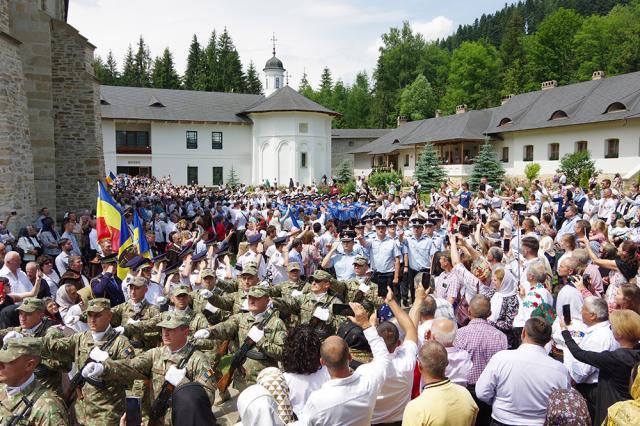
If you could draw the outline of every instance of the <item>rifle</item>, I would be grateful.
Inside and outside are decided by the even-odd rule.
[[[230,344],[230,340],[224,340],[219,346],[216,352],[216,357],[215,361],[212,365],[212,369],[216,370],[222,357],[227,353]]]
[[[149,425],[151,426],[160,425],[162,420],[165,416],[169,406],[169,402],[175,389],[174,385],[165,380],[158,395],[151,405]],[[196,349],[195,345],[190,344],[187,354],[180,361],[175,368],[184,369],[188,361]]]
[[[104,388],[104,381],[100,380],[96,380],[89,378],[85,378],[82,376],[82,372],[87,365],[91,362],[95,362],[89,356],[84,364],[73,377],[70,382],[69,388],[64,397],[64,399],[68,406],[70,405],[76,395],[79,399],[83,399],[82,391],[81,390],[85,383],[85,381],[98,388]],[[108,351],[109,347],[113,344],[119,335],[119,334],[112,330],[112,333],[108,340],[99,349],[103,351]]]
[[[21,399],[18,403],[18,406],[22,402],[25,406],[21,412],[15,416],[11,416],[5,426],[18,426],[24,418],[29,416],[35,403],[38,398],[42,393],[41,391],[40,393],[36,395],[33,401],[31,401],[24,396],[23,395]]]
[[[220,379],[217,384],[218,389],[221,394],[227,391],[228,388],[237,369],[241,368],[245,361],[248,353],[257,343],[247,336],[239,350],[235,353],[230,365],[229,370]],[[266,325],[276,310],[271,310],[271,311],[257,326],[261,331]]]

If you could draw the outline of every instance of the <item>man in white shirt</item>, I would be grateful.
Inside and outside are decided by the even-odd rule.
[[[612,213],[616,213],[615,212],[618,202],[618,200],[612,196],[612,190],[609,188],[605,188],[602,193],[602,198],[599,200],[595,200],[590,197],[589,200],[591,204],[598,207],[597,212],[598,218],[604,221],[608,224],[611,224]]]
[[[477,397],[488,404],[492,404],[492,418],[499,424],[524,425],[543,424],[547,413],[549,396],[553,390],[570,388],[570,378],[565,366],[549,357],[544,347],[551,340],[551,326],[541,317],[532,317],[525,324],[522,334],[522,345],[516,350],[506,350],[496,353],[491,359],[479,378],[475,388]]]
[[[363,328],[365,336],[372,350],[373,360],[365,374],[359,369],[352,373],[349,368],[349,362],[351,357],[347,343],[341,338],[337,336],[330,336],[323,343],[321,347],[321,364],[327,366],[331,379],[320,388],[312,393],[307,401],[297,424],[302,425],[316,425],[320,426],[329,425],[370,425],[376,398],[384,382],[392,358],[383,340],[369,321],[367,313],[360,304],[349,303],[355,313],[355,317],[350,317],[351,321]]]
[[[0,276],[7,278],[11,287],[9,292],[8,292],[16,303],[21,301],[24,297],[28,297],[32,296],[33,285],[24,271],[20,267],[21,261],[19,253],[11,251],[6,254],[4,261],[4,265],[0,270]]]
[[[593,296],[585,298],[581,312],[582,320],[589,327],[585,330],[585,334],[579,344],[582,349],[595,352],[612,351],[619,347],[610,328],[607,302],[603,299]],[[564,350],[564,365],[568,368],[570,376],[576,383],[576,388],[585,398],[592,418],[595,418],[596,394],[599,373],[599,369],[593,366],[577,361],[568,350]]]
[[[411,398],[411,390],[413,383],[413,374],[415,367],[418,350],[417,341],[417,330],[411,319],[394,299],[391,289],[387,294],[385,302],[391,309],[397,321],[405,335],[403,343],[400,339],[400,334],[396,325],[389,321],[382,322],[377,328],[378,335],[382,337],[384,341],[391,358],[386,374],[386,378],[378,394],[371,420],[372,425],[401,422],[404,410]],[[373,376],[377,374],[373,369],[380,367],[374,363],[361,365],[357,371],[367,376]]]
[[[62,276],[67,270],[69,266],[68,260],[71,254],[71,251],[73,247],[72,243],[69,239],[65,238],[60,238],[59,244],[61,251],[55,259],[55,265],[59,275]]]

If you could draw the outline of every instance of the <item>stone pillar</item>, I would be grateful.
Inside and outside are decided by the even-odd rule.
[[[40,9],[40,2],[29,0],[9,0],[11,31],[13,36],[20,40],[20,53],[24,78],[24,88],[27,99],[29,134],[33,159],[33,169],[36,203],[38,209],[45,206],[49,208],[53,217],[57,214],[56,209],[55,154],[53,126],[51,83],[51,32],[50,27],[51,17]]]
[[[100,87],[92,72],[90,61],[93,57],[93,46],[75,29],[62,21],[52,19],[52,81],[55,153],[55,168],[58,216],[65,211],[91,210],[95,208],[97,189],[96,181],[105,177],[103,155],[100,108]]]
[[[10,15],[8,2],[3,0],[0,4],[0,218],[4,219],[6,214],[13,210],[17,211],[16,221],[8,226],[14,230],[35,218],[35,191],[33,173],[33,161],[29,135],[28,109],[22,60],[20,54],[20,41],[10,33]]]

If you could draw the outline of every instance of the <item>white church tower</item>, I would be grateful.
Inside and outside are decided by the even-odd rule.
[[[277,90],[283,87],[285,83],[284,78],[285,69],[283,67],[282,61],[276,57],[276,49],[275,44],[277,40],[274,34],[272,38],[273,46],[273,56],[267,61],[264,69],[265,77],[264,95],[268,97]]]

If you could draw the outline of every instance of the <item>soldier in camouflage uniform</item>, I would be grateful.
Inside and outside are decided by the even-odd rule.
[[[269,293],[271,297],[298,297],[302,296],[303,292],[307,292],[310,288],[305,281],[301,281],[301,265],[297,262],[290,262],[287,268],[288,274],[288,280],[269,288]]]
[[[54,358],[66,362],[74,361],[77,369],[83,367],[89,358],[89,354],[95,348],[99,349],[117,332],[109,326],[112,318],[110,300],[102,298],[89,300],[87,308],[88,323],[90,330],[83,333],[78,333],[68,337],[56,338],[45,337],[43,355],[47,358]],[[81,425],[92,426],[114,425],[118,423],[120,418],[124,412],[125,390],[122,386],[115,386],[108,384],[103,388],[98,387],[86,382],[81,389],[81,393],[76,400],[74,406],[77,420]],[[134,349],[126,336],[118,335],[114,342],[106,349],[109,359],[126,359],[134,356]]]
[[[334,303],[343,303],[337,296],[329,292],[333,278],[328,272],[320,270],[316,270],[312,276],[311,291],[302,295],[301,297],[273,298],[272,301],[274,307],[281,312],[299,315],[301,324],[314,323],[320,334],[325,337],[334,333],[338,326],[340,321],[337,317],[332,314],[332,307]]]
[[[234,292],[237,291],[237,282],[233,281],[217,280],[215,273],[212,269],[206,268],[200,272],[200,283],[203,288],[191,292],[193,310],[204,314],[211,326],[225,320],[231,315],[228,311],[220,312],[220,308],[218,308],[209,303],[208,298],[214,294],[222,295],[226,291]]]
[[[258,283],[258,269],[255,262],[250,261],[244,263],[239,283],[235,285],[235,291],[231,293],[227,293],[223,295],[211,294],[206,294],[208,297],[208,302],[212,305],[222,310],[231,312],[235,314],[248,311],[247,293],[250,288]]]
[[[44,337],[57,338],[64,337],[63,331],[66,330],[64,326],[57,325],[45,316],[46,307],[43,300],[33,297],[29,297],[24,299],[22,304],[18,307],[20,326],[0,330],[0,338],[7,339],[26,336],[33,337]],[[62,390],[61,383],[62,375],[71,369],[71,363],[63,363],[56,359],[42,359],[40,363],[35,370],[35,375],[43,385],[52,391],[61,394]]]
[[[378,295],[378,285],[369,281],[367,284],[367,277],[366,273],[368,266],[368,259],[363,256],[356,256],[353,263],[356,275],[355,278],[343,281],[333,280],[331,289],[344,300],[344,303],[354,302],[362,304],[369,313],[371,313],[379,308],[384,303],[384,299]]]
[[[152,349],[132,359],[122,360],[115,360],[109,359],[102,363],[93,363],[87,366],[87,370],[91,371],[93,378],[103,379],[112,386],[127,384],[137,379],[150,379],[152,383],[152,401],[158,396],[166,379],[177,387],[189,382],[196,382],[202,385],[209,398],[210,403],[207,409],[211,409],[211,403],[214,399],[216,387],[213,370],[208,359],[202,352],[195,350],[189,357],[184,369],[177,369],[177,365],[186,357],[192,348],[192,344],[188,342],[190,317],[187,313],[179,311],[163,312],[158,326],[162,329],[163,346]],[[170,407],[164,419],[164,425],[171,425],[171,412]]]
[[[156,325],[159,320],[160,310],[155,306],[150,304],[145,298],[147,292],[149,281],[146,277],[138,276],[130,280],[127,287],[129,297],[128,301],[113,308],[112,309],[113,316],[111,322],[112,326],[129,338],[130,342],[137,352],[155,347],[160,343],[160,335],[157,329]]]
[[[42,351],[42,343],[41,339],[30,337],[8,339],[0,352],[0,405],[0,423],[7,424],[11,421],[13,417],[25,413],[24,417],[16,424],[21,425],[54,426],[69,426],[69,417],[65,405],[58,395],[40,383],[35,377],[34,372],[40,361],[40,355]],[[30,412],[26,414],[25,398],[32,406]]]
[[[255,384],[258,373],[266,367],[277,367],[279,359],[281,359],[286,331],[286,326],[275,312],[268,320],[263,329],[264,335],[248,353],[242,369],[236,370],[233,380],[234,388],[240,391],[244,390],[248,385]],[[239,342],[244,342],[252,327],[261,323],[262,319],[268,316],[272,312],[268,309],[269,301],[268,289],[260,285],[249,288],[248,305],[249,312],[244,312],[233,315],[229,320],[207,329],[200,330],[193,336],[197,339],[206,340],[212,338],[231,340],[237,338]]]

